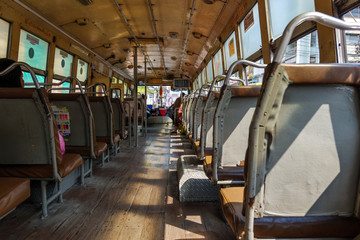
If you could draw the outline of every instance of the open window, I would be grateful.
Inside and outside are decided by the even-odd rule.
[[[207,82],[212,82],[213,80],[213,71],[212,60],[210,60],[207,65],[206,68]]]

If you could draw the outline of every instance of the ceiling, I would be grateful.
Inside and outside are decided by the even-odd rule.
[[[92,0],[89,5],[84,5],[80,2],[85,0],[53,0],[49,1],[39,0],[20,0],[25,4],[66,32],[78,39],[85,45],[115,66],[133,77],[133,67],[134,46],[139,42],[138,59],[138,70],[140,79],[144,77],[145,59],[147,59],[147,78],[171,79],[175,77],[196,77],[198,68],[224,28],[237,9],[241,0],[160,0]],[[201,38],[195,38],[193,32],[198,32]],[[192,13],[190,29],[188,29],[191,13]],[[154,22],[152,16],[150,4],[153,10]],[[125,22],[123,14],[128,22],[129,26]],[[204,2],[214,2],[208,5]],[[195,1],[194,7],[192,12],[193,1]],[[186,42],[187,34],[189,40]],[[194,54],[189,55],[187,51]],[[156,35],[158,31],[158,40]]]

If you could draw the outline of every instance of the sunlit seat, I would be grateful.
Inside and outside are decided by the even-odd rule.
[[[0,119],[0,131],[7,137],[2,140],[0,146],[0,151],[2,155],[0,162],[0,177],[17,177],[28,178],[41,181],[43,218],[47,216],[47,205],[57,198],[62,202],[62,191],[61,182],[63,178],[81,166],[81,180],[83,184],[84,175],[83,160],[80,155],[76,154],[66,153],[62,156],[61,152],[56,122],[50,104],[46,91],[42,89],[0,88],[0,108],[4,117]],[[48,181],[56,181],[58,186],[58,191],[48,198],[46,188]]]
[[[213,139],[216,138],[212,157],[207,157],[206,161],[204,161],[204,171],[211,180],[214,185],[219,181],[223,181],[227,180],[232,181],[243,181],[243,166],[239,166],[240,162],[244,160],[247,147],[249,128],[256,104],[258,96],[260,95],[261,86],[228,86],[229,91],[224,89],[216,109],[214,116],[216,119],[216,125],[213,126]],[[226,100],[230,97],[230,101]]]
[[[0,219],[4,217],[21,203],[27,199],[30,195],[30,180],[26,179],[19,178],[5,177],[0,177],[0,187],[1,185],[0,192]]]
[[[356,237],[360,233],[359,190],[360,164],[358,147],[360,143],[360,109],[358,88],[360,84],[360,66],[335,64],[299,65],[272,64],[267,68],[264,88],[253,117],[249,135],[249,149],[246,158],[246,188],[240,187],[223,188],[220,193],[223,214],[239,240],[244,234],[258,238],[335,238]]]

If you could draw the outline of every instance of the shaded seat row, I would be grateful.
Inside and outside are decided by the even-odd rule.
[[[0,177],[6,177],[10,179],[14,177],[41,181],[41,198],[43,217],[47,217],[47,205],[55,199],[62,201],[62,193],[76,182],[79,177],[82,185],[86,175],[92,175],[92,160],[101,157],[101,163],[109,159],[108,146],[112,147],[115,154],[119,152],[119,135],[114,134],[113,121],[110,102],[104,97],[87,97],[81,90],[81,93],[60,94],[48,93],[37,85],[36,89],[11,88],[0,88],[0,105],[5,117],[1,118],[1,131],[6,137],[1,142],[0,151],[2,155],[0,162]],[[64,136],[66,149],[65,154],[61,152],[58,131],[62,129],[61,123],[54,121],[58,119],[69,119],[69,125],[70,131]],[[54,191],[48,184],[55,182],[56,186]],[[89,161],[88,167],[84,165],[84,161]],[[65,110],[59,113],[58,109]]]

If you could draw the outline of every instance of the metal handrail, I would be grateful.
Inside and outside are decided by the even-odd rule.
[[[86,94],[105,94],[103,95],[107,96],[106,92],[107,94],[106,85],[103,83],[95,83],[91,85],[86,88],[86,90],[90,89],[96,86],[101,86],[103,90],[103,92],[90,92],[86,91]]]
[[[229,81],[235,67],[241,64],[241,65],[245,65],[252,66],[259,68],[264,68],[268,65],[264,64],[256,63],[246,60],[242,59],[240,59],[231,64],[231,65],[227,73],[225,83],[223,84],[228,85],[229,83]],[[245,86],[248,86],[248,82],[246,77],[245,80]]]
[[[64,82],[68,82],[69,79],[71,81],[69,82],[75,81],[76,85],[80,87],[70,88],[50,88],[46,90],[49,92],[53,90],[80,90],[80,93],[83,94],[84,94],[84,89],[83,89],[80,81],[75,77],[66,77],[58,83],[39,83],[40,85],[47,86],[58,86],[64,83]],[[25,84],[28,85],[33,85],[31,84]]]
[[[282,39],[278,49],[277,50],[274,57],[273,62],[279,63],[282,62],[283,57],[286,51],[286,49],[290,41],[294,31],[297,26],[305,22],[314,21],[323,25],[330,27],[337,28],[343,30],[360,30],[360,23],[349,23],[334,17],[318,12],[309,12],[305,13],[299,15],[292,20],[287,26],[284,31]]]

